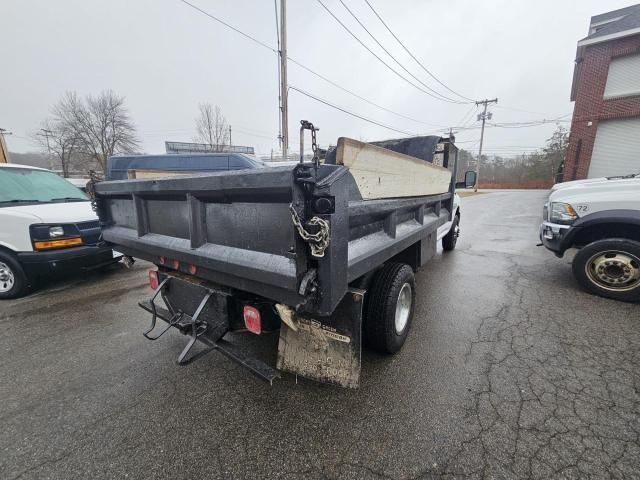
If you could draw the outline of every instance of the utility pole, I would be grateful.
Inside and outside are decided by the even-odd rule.
[[[281,109],[282,141],[282,150],[283,160],[287,160],[288,148],[288,96],[287,73],[287,43],[286,20],[286,0],[280,0],[280,19],[281,23],[280,28],[281,35],[280,44],[280,71],[281,69],[280,82]]]
[[[491,100],[487,99],[480,101],[476,101],[476,106],[480,105],[484,105],[483,113],[478,115],[478,120],[482,120],[481,135],[479,148],[479,152],[476,167],[476,182],[474,192],[477,192],[480,178],[479,174],[480,172],[480,165],[482,153],[484,131],[485,127],[485,122],[487,118],[491,119],[492,115],[491,112],[487,113],[488,104],[498,102],[498,98],[492,99]]]
[[[49,140],[49,136],[53,134],[54,133],[50,130],[46,129],[42,128],[44,129],[39,129],[44,133],[41,135],[45,136],[48,150],[49,160],[49,165],[51,170],[53,170],[53,162],[50,145]]]
[[[231,151],[232,143],[232,128],[230,124],[229,127],[229,143],[230,149]]]
[[[0,163],[9,163],[9,156],[7,146],[5,140],[5,135],[11,135],[11,132],[8,132],[6,129],[0,128]]]

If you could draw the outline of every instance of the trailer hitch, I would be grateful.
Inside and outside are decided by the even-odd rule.
[[[183,333],[190,336],[190,339],[178,357],[177,362],[180,366],[189,363],[210,350],[201,352],[189,358],[187,356],[199,337],[207,331],[208,325],[206,321],[199,320],[200,315],[206,306],[214,292],[208,289],[193,315],[189,316],[180,310],[174,311],[165,300],[171,316],[164,319],[168,325],[158,334],[152,337],[150,333],[155,329],[158,316],[158,309],[155,303],[156,298],[162,293],[164,288],[168,285],[172,277],[167,276],[158,286],[150,300],[145,303],[144,308],[149,310],[152,314],[151,325],[149,329],[143,332],[143,336],[149,340],[154,341],[158,339],[166,333],[171,327],[175,327]]]

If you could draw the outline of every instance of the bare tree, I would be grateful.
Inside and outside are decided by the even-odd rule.
[[[40,146],[47,150],[49,156],[54,156],[60,164],[64,178],[68,177],[72,166],[72,161],[78,157],[78,143],[76,138],[68,126],[61,122],[48,119],[43,122],[42,127],[39,131],[32,136]]]
[[[134,152],[139,148],[139,144],[133,123],[124,104],[124,97],[118,96],[110,89],[97,96],[88,96],[84,99],[79,98],[75,92],[67,92],[52,109],[53,121],[60,126],[73,140],[75,150],[95,161],[102,171],[106,171],[106,164],[109,157],[117,153],[123,153]]]
[[[193,141],[207,145],[211,151],[221,151],[225,144],[229,143],[229,126],[221,111],[220,107],[216,105],[215,107],[209,103],[201,103],[199,106],[199,115],[196,119],[196,130],[197,134]]]

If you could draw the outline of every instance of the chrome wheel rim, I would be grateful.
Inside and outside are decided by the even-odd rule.
[[[15,277],[13,272],[7,264],[0,262],[0,293],[4,293],[10,291],[13,287],[15,283]]]
[[[395,329],[397,334],[401,334],[406,328],[411,310],[412,298],[412,286],[408,283],[404,283],[399,293],[396,305],[395,318]]]
[[[628,291],[637,288],[640,284],[640,259],[634,255],[626,252],[612,251],[601,252],[591,257],[586,264],[585,270],[588,277],[593,283],[604,289],[611,291]]]

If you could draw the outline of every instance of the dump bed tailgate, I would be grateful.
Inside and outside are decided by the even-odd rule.
[[[105,182],[97,185],[97,190],[104,240],[121,246],[125,253],[159,263],[162,256],[167,261],[175,260],[193,265],[212,280],[237,288],[255,291],[258,283],[264,285],[259,291],[266,294],[264,286],[275,286],[281,291],[277,298],[297,301],[298,280],[306,269],[296,261],[296,237],[289,208],[293,195],[291,167],[238,172],[227,172],[213,175],[147,180]]]

